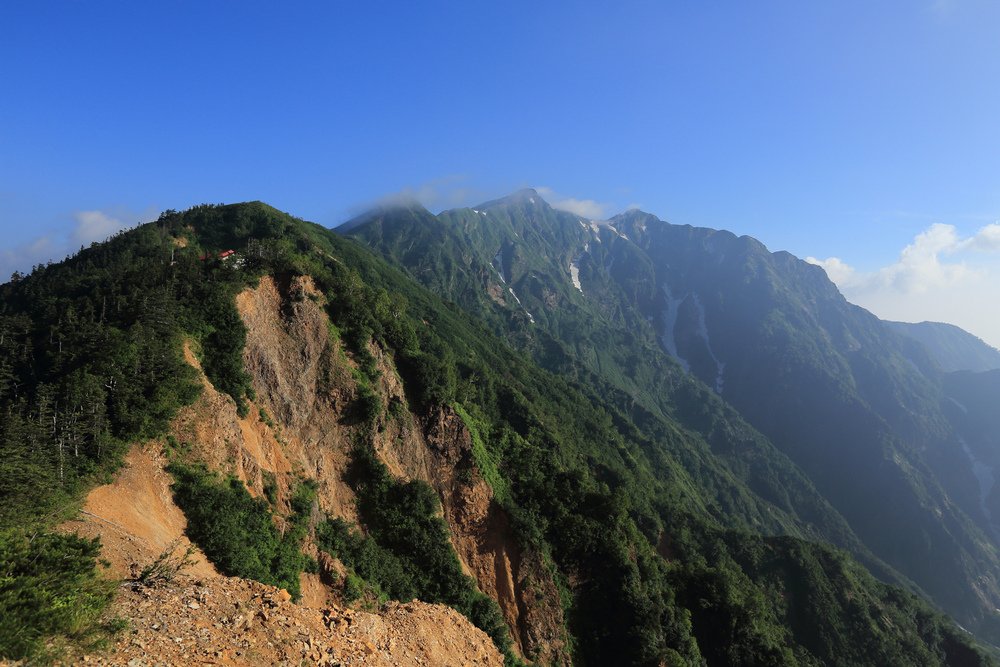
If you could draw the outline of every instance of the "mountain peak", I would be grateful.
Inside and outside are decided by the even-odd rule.
[[[336,227],[338,233],[344,233],[383,217],[390,213],[408,212],[412,214],[423,215],[432,215],[416,198],[405,196],[386,198],[366,211],[343,223]]]
[[[523,188],[507,196],[486,202],[475,208],[483,209],[500,206],[540,206],[549,207],[548,203],[544,200],[534,188]]]

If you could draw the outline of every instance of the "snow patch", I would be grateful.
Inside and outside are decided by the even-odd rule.
[[[679,353],[677,349],[674,333],[679,312],[679,307],[683,300],[682,298],[676,298],[672,296],[668,287],[665,283],[661,288],[667,301],[666,308],[663,315],[663,333],[661,337],[661,341],[665,350],[680,363],[685,372],[690,372],[690,365]]]
[[[574,258],[570,262],[569,270],[574,287],[579,290],[581,294],[584,294],[579,276],[579,263],[585,254],[590,253],[590,247],[589,243],[585,243],[582,251]]]
[[[705,321],[705,312],[703,307],[697,294],[692,294],[693,301],[698,311],[698,326],[697,333],[704,341],[709,354],[716,365],[717,372],[715,382],[715,389],[716,393],[721,394],[723,390],[725,364],[720,362],[712,350]]]
[[[582,220],[578,220],[579,224],[585,229],[589,229],[593,235],[594,240],[599,243],[601,243],[600,234],[600,222],[593,220],[586,221]]]
[[[697,326],[696,333],[704,342],[707,350],[716,367],[716,374],[714,385],[715,393],[722,394],[724,387],[724,379],[725,363],[719,360],[712,349],[705,320],[705,312],[698,295],[693,293],[682,297],[674,297],[665,283],[661,288],[666,299],[666,308],[663,315],[663,332],[661,336],[661,341],[665,350],[678,361],[686,372],[690,372],[690,363],[680,355],[676,343],[675,332],[680,306],[689,295],[697,311]]]
[[[532,204],[535,204],[535,202],[534,198],[529,198],[529,202]]]
[[[958,407],[964,414],[968,414],[968,409],[963,404],[951,397],[948,397],[948,400]]]
[[[576,262],[579,260],[575,260],[571,262],[569,268],[572,282],[575,287],[583,294],[582,286],[579,277],[579,269]]]
[[[512,287],[508,287],[508,291],[517,303],[527,315],[531,323],[534,325],[535,321],[532,315],[523,305],[520,300],[517,296]]]
[[[606,228],[611,230],[616,235],[627,240],[629,240],[628,236],[622,232],[613,224],[607,221],[592,221],[591,220],[592,224],[599,225]]]

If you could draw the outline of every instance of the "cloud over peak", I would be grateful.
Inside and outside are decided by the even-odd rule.
[[[119,219],[113,217],[104,212],[96,210],[74,212],[76,224],[71,234],[71,239],[74,243],[85,245],[95,241],[102,241],[119,231],[129,226]]]
[[[607,217],[609,206],[591,199],[579,199],[571,197],[562,197],[550,188],[542,186],[535,189],[554,209],[567,211],[584,218],[591,219],[603,219]]]
[[[995,346],[1000,346],[1000,314],[993,305],[1000,302],[1000,222],[986,225],[970,236],[962,237],[954,225],[935,223],[916,236],[913,241],[904,247],[894,263],[868,272],[859,271],[838,257],[822,259],[807,257],[806,261],[822,267],[848,300],[870,310],[882,318],[907,321],[935,320],[949,322],[970,330]]]

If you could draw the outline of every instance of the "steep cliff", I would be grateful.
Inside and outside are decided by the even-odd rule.
[[[112,563],[111,574],[129,580],[166,550],[179,554],[188,546],[184,515],[173,501],[163,448],[172,446],[220,471],[238,477],[256,495],[272,494],[277,504],[287,506],[296,480],[305,477],[317,481],[317,507],[328,514],[356,522],[353,492],[344,480],[349,458],[350,427],[342,425],[352,389],[349,360],[330,338],[329,321],[322,308],[322,299],[307,276],[280,281],[266,276],[257,288],[240,292],[236,302],[248,330],[244,358],[257,396],[242,418],[232,398],[218,392],[204,374],[190,345],[185,345],[185,358],[198,372],[204,390],[196,401],[177,415],[167,439],[133,448],[113,483],[95,488],[88,496],[78,518],[63,527],[102,540],[102,556]],[[418,603],[392,606],[380,615],[345,609],[335,585],[336,564],[326,557],[324,576],[302,573],[302,607],[291,606],[285,593],[261,584],[220,576],[198,549],[193,547],[192,562],[173,586],[131,587],[116,602],[114,611],[128,618],[135,630],[119,642],[112,657],[88,656],[88,661],[122,665],[137,657],[185,661],[213,657],[229,664],[254,664],[299,658],[332,665],[352,656],[369,664],[498,664],[502,661],[488,637],[451,609]],[[446,474],[437,467],[435,481],[444,482]]]

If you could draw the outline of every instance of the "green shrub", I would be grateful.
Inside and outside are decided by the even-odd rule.
[[[408,601],[417,597],[418,591],[414,583],[409,564],[391,551],[382,547],[374,540],[350,529],[349,525],[342,518],[329,519],[317,527],[317,540],[321,549],[338,558],[360,576],[375,585],[390,598],[401,601]]]
[[[13,659],[37,659],[45,656],[47,642],[56,637],[85,647],[106,636],[108,627],[99,620],[112,599],[116,583],[101,577],[95,564],[100,550],[99,542],[61,533],[43,533],[29,536],[21,532],[0,532],[0,655]]]
[[[223,481],[203,467],[172,463],[168,468],[175,478],[173,487],[175,498],[188,520],[187,534],[223,574],[251,579],[286,589],[297,599],[300,593],[299,574],[304,566],[304,558],[299,550],[303,531],[291,530],[282,537],[274,524],[267,504],[264,500],[252,498],[241,481],[233,478]]]
[[[358,494],[358,512],[369,533],[368,537],[350,529],[343,520],[329,520],[316,531],[321,548],[338,557],[358,574],[392,599],[405,600],[416,598],[429,602],[444,603],[458,610],[489,635],[500,650],[511,656],[511,640],[497,603],[478,591],[473,580],[465,574],[451,545],[447,525],[439,515],[439,501],[433,489],[421,481],[402,482],[393,478],[369,445],[359,445],[354,448],[349,474]]]
[[[343,588],[343,595],[346,602],[353,602],[361,598],[365,591],[366,587],[364,580],[354,573],[349,572],[345,577]]]

